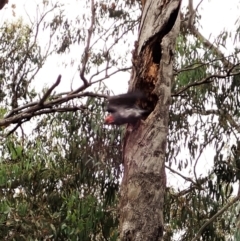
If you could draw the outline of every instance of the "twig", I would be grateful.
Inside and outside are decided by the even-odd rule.
[[[197,182],[192,183],[192,185],[186,189],[185,189],[181,191],[176,194],[172,194],[173,196],[178,197],[183,196],[188,193],[191,192],[196,189],[200,190],[204,190],[204,188],[202,186],[204,183],[208,181],[211,176],[214,172],[213,171],[211,172],[206,176],[202,178],[199,178],[195,181]]]
[[[105,68],[103,69],[99,71],[98,71],[91,76],[89,80],[90,83],[92,83],[92,79],[96,76],[106,71],[106,68]],[[113,65],[106,67],[109,69],[110,69],[114,66],[111,66]]]
[[[39,105],[41,106],[51,94],[51,93],[59,84],[61,80],[61,75],[59,75],[56,81],[46,92],[41,99],[38,104]]]
[[[176,174],[183,178],[185,180],[190,182],[195,185],[197,184],[191,179],[192,178],[186,177],[180,173],[170,167],[165,165],[165,168],[169,169],[171,172]]]
[[[197,11],[199,6],[200,6],[203,1],[204,0],[201,0],[196,7],[195,12]]]
[[[125,67],[127,68],[119,69],[118,70],[111,72],[113,73],[108,74],[107,73],[104,77],[97,80],[91,82],[91,84],[94,84],[102,81],[109,78],[113,75],[121,71],[127,71],[132,69],[132,67]]]
[[[81,86],[77,89],[71,92],[69,92],[69,95],[72,95],[80,92],[84,90],[88,87],[89,87],[94,84],[98,83],[104,80],[109,78],[115,74],[121,71],[127,71],[131,69],[131,67],[127,67],[125,68],[119,69],[109,74],[105,74],[105,76],[101,78],[94,81],[89,82],[88,85],[88,86],[83,85]],[[105,69],[102,71],[106,71]]]
[[[91,12],[92,16],[91,17],[91,21],[90,26],[88,30],[88,34],[86,46],[84,52],[84,56],[82,64],[82,67],[80,71],[80,77],[82,80],[84,84],[84,86],[88,86],[89,84],[85,76],[86,65],[87,65],[88,60],[89,56],[90,44],[91,39],[94,28],[95,20],[95,11],[94,0],[91,0]]]
[[[21,126],[23,123],[28,121],[30,119],[24,119],[26,120],[21,120],[15,127],[6,134],[6,138],[7,137],[10,135],[20,127],[21,127]]]

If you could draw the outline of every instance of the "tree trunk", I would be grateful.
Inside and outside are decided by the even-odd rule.
[[[0,11],[8,2],[8,0],[0,0]]]
[[[143,91],[148,99],[139,104],[152,112],[146,119],[134,127],[132,131],[126,131],[123,152],[124,174],[121,190],[120,209],[120,239],[126,241],[158,241],[163,240],[163,209],[166,180],[165,169],[164,165],[168,130],[168,119],[169,108],[171,101],[171,80],[173,77],[173,56],[176,38],[179,31],[179,21],[176,21],[179,11],[181,0],[147,0],[143,9],[142,19],[139,31],[139,39],[135,46],[135,50],[133,54],[133,70],[129,89],[132,90],[138,89]]]

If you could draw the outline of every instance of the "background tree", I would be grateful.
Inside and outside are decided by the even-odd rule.
[[[239,180],[239,122],[239,48],[235,44],[239,34],[239,23],[236,24],[236,35],[231,37],[231,33],[224,30],[211,42],[200,33],[199,28],[201,17],[198,12],[199,4],[194,10],[193,1],[189,0],[188,8],[181,14],[181,28],[176,47],[175,77],[172,87],[173,102],[170,111],[168,150],[166,160],[168,170],[180,176],[185,182],[185,187],[182,191],[172,187],[167,190],[164,207],[166,231],[165,240],[239,240],[238,225],[239,203],[235,203],[239,200],[239,188],[237,184]],[[204,166],[204,155],[209,158]],[[232,44],[233,48],[226,47]]]

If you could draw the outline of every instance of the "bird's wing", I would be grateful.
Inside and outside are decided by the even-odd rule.
[[[116,112],[119,108],[122,109],[133,108],[136,104],[137,100],[143,99],[145,97],[143,93],[139,91],[134,91],[136,92],[130,92],[128,93],[115,96],[112,96],[108,98],[108,105],[106,109],[109,112]]]

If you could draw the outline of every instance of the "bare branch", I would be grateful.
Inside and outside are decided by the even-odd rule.
[[[94,84],[102,81],[106,79],[111,77],[113,75],[121,71],[127,71],[132,69],[132,67],[125,67],[127,68],[119,69],[109,74],[106,73],[104,77],[97,80],[91,82],[91,84]]]
[[[201,0],[196,7],[195,11],[196,13],[199,7],[203,1],[204,0]]]
[[[80,77],[82,80],[84,84],[84,86],[88,86],[89,84],[85,76],[85,72],[87,63],[89,58],[90,52],[90,43],[92,35],[94,29],[95,19],[95,11],[94,0],[91,0],[91,12],[92,16],[91,17],[91,21],[90,26],[88,30],[88,34],[86,46],[84,51],[84,55],[82,65],[82,67],[80,71]]]
[[[6,119],[10,117],[16,113],[17,113],[22,110],[28,108],[37,104],[39,103],[36,101],[34,102],[32,102],[27,104],[14,109],[9,112],[4,118],[5,119]]]
[[[110,69],[114,66],[108,66],[107,69],[105,68],[102,70],[98,71],[91,76],[89,82],[91,83],[93,78],[98,75],[104,72],[106,72],[106,70]]]
[[[198,178],[195,182],[190,185],[191,186],[187,188],[175,194],[175,193],[170,194],[175,197],[178,197],[186,195],[188,193],[192,192],[192,191],[197,189],[199,190],[203,190],[205,189],[201,186],[205,183],[206,183],[214,172],[212,172],[208,174],[209,175],[202,178]]]
[[[86,110],[86,106],[74,106],[56,107],[56,106],[69,101],[73,99],[87,97],[94,97],[107,98],[108,96],[101,94],[94,93],[90,92],[74,93],[70,93],[64,96],[60,96],[56,98],[52,97],[51,96],[51,100],[47,101],[46,100],[46,99],[54,88],[59,84],[61,76],[59,76],[57,80],[53,86],[49,89],[40,101],[36,101],[17,108],[11,111],[4,119],[0,120],[0,126],[4,126],[5,127],[11,124],[13,124],[17,123],[17,125],[7,134],[9,135],[14,132],[17,128],[21,126],[21,124],[31,119],[32,117],[51,113],[69,111],[75,111],[79,110],[83,111]]]
[[[193,25],[196,14],[196,12],[193,8],[193,0],[189,0],[188,5],[188,9],[189,13],[188,18],[188,26],[190,29]]]
[[[18,127],[21,127],[23,123],[29,121],[32,117],[41,115],[45,114],[54,113],[70,112],[74,112],[79,110],[83,111],[87,109],[86,107],[82,106],[79,107],[75,106],[68,106],[64,107],[51,109],[47,109],[36,112],[32,113],[34,114],[29,113],[28,115],[23,115],[25,119],[20,120],[18,124],[10,131],[8,132],[6,136],[8,136],[12,134],[12,133],[18,129]]]
[[[22,106],[14,109],[9,112],[2,121],[1,119],[0,122],[0,126],[4,126],[4,124],[1,124],[11,117],[15,114],[20,112],[18,111],[22,111],[22,113],[27,113],[35,111],[46,108],[53,108],[55,104],[56,105],[63,103],[76,98],[87,97],[91,97],[106,98],[109,96],[105,95],[96,93],[88,92],[77,93],[80,91],[76,91],[76,90],[72,92],[67,92],[58,94],[50,97],[51,100],[40,105],[39,102],[40,101],[35,101]],[[87,88],[85,87],[84,87],[83,90]],[[56,83],[51,87],[52,88]],[[11,122],[7,123],[10,124],[11,124]],[[48,89],[47,93],[49,91]]]
[[[61,80],[61,75],[59,75],[55,83],[48,89],[39,102],[38,105],[43,105],[43,104],[46,100],[51,94],[54,89],[58,86]]]
[[[194,22],[198,8],[201,4],[204,1],[202,0],[200,1],[197,6],[195,10],[194,11],[193,4],[193,0],[189,0],[188,7],[189,12],[188,19],[188,26],[190,29],[194,26]]]
[[[7,137],[10,135],[20,127],[21,129],[21,126],[23,123],[28,121],[28,119],[24,120],[22,120],[11,130],[6,134],[6,138]]]
[[[188,177],[186,177],[177,171],[168,166],[165,165],[165,168],[169,169],[172,173],[174,173],[178,175],[185,180],[192,183],[192,184],[196,185],[196,184],[193,180],[192,178]]]

